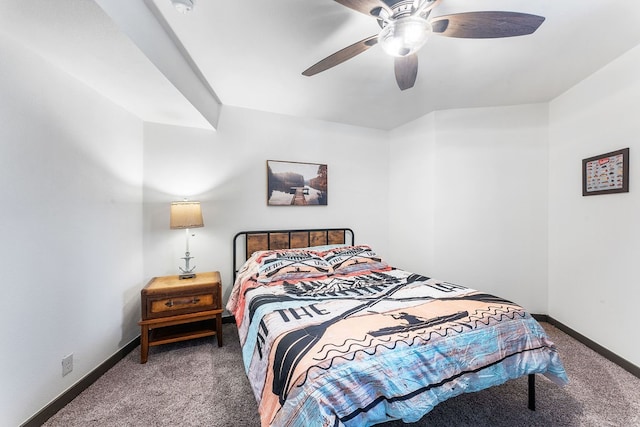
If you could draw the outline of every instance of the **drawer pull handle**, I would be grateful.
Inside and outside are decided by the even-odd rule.
[[[196,304],[200,302],[200,298],[193,297],[192,299],[182,300],[178,300],[175,304],[173,300],[170,300],[165,303],[165,306],[170,307],[168,308],[173,307],[176,303],[179,304],[185,305],[186,304]]]

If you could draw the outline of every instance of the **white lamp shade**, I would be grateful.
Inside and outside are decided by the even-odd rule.
[[[200,202],[194,201],[182,201],[180,202],[172,202],[170,209],[170,229],[182,229],[204,227]]]

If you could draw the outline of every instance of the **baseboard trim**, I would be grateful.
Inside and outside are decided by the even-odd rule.
[[[591,349],[605,358],[629,372],[638,378],[640,378],[640,368],[634,364],[623,358],[590,339],[550,316],[546,315],[533,315],[537,320],[547,322]]]
[[[537,314],[531,313],[532,317],[539,322],[545,322],[549,323],[549,319],[548,315],[544,314]]]
[[[100,365],[90,372],[71,387],[25,422],[21,427],[37,427],[42,425],[50,418],[63,408],[82,392],[86,389],[111,368],[114,366],[140,344],[140,338],[139,336],[133,340],[122,348]]]

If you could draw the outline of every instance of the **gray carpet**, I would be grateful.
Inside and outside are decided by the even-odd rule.
[[[61,426],[238,426],[247,427],[260,426],[256,403],[243,370],[236,328],[234,324],[224,324],[224,346],[219,348],[213,339],[201,339],[151,348],[148,363],[144,365],[139,364],[139,348],[133,351],[45,424],[50,427]],[[481,392],[463,395],[442,403],[418,422],[409,425],[418,427],[467,426],[640,426],[640,379],[605,359],[552,326],[542,323],[558,347],[571,382],[568,386],[560,387],[537,375],[537,411],[527,410],[527,378],[521,378]],[[394,427],[408,424],[391,422],[379,426]]]

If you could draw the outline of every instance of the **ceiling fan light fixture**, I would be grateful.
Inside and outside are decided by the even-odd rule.
[[[418,51],[427,41],[432,31],[431,25],[426,19],[416,16],[406,16],[390,22],[382,29],[378,36],[378,42],[386,53],[395,57],[401,57],[410,55]]]
[[[195,0],[170,0],[175,9],[180,12],[184,14],[188,13],[192,10],[195,5]]]

